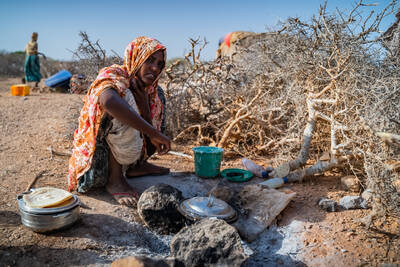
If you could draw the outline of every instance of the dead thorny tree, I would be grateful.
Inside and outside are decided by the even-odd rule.
[[[335,168],[354,174],[365,188],[370,188],[375,194],[373,214],[387,214],[400,216],[400,149],[399,145],[400,99],[400,73],[397,64],[384,55],[378,36],[383,32],[378,28],[383,18],[393,13],[398,5],[396,1],[391,2],[383,11],[375,14],[372,6],[359,1],[349,13],[339,11],[333,14],[327,13],[325,4],[308,23],[296,18],[291,18],[284,22],[280,31],[258,35],[250,46],[245,47],[235,55],[233,61],[226,59],[209,62],[191,60],[199,40],[192,40],[192,52],[187,56],[187,65],[173,64],[167,71],[169,79],[166,83],[169,105],[169,129],[176,141],[219,146],[224,148],[227,156],[234,154],[251,157],[257,155],[273,157],[277,175],[287,175],[290,181],[300,181],[306,177]]]
[[[84,74],[89,80],[93,81],[96,77],[100,69],[109,66],[113,64],[122,64],[123,60],[115,51],[110,51],[114,54],[110,57],[106,51],[101,45],[99,40],[95,41],[96,42],[91,41],[87,33],[82,30],[79,34],[81,41],[78,47],[75,51],[71,51],[76,59],[77,59],[76,64],[77,64],[76,68],[79,69],[79,74]]]

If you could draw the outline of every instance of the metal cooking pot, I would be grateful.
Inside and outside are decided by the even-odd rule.
[[[32,208],[26,205],[22,195],[29,194],[34,191],[25,192],[17,196],[18,204],[22,223],[27,227],[36,232],[47,232],[64,228],[71,225],[77,221],[80,217],[79,206],[80,202],[78,197],[74,194],[71,201],[66,205],[61,207],[51,208]]]

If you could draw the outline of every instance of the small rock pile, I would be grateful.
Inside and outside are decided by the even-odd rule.
[[[134,257],[122,259],[117,266],[122,266],[129,263],[140,264],[135,266],[240,266],[247,258],[244,252],[239,234],[235,228],[224,221],[215,218],[203,219],[194,223],[187,221],[183,215],[178,211],[178,207],[183,199],[181,191],[169,185],[163,184],[159,184],[149,188],[143,192],[138,202],[138,211],[145,224],[152,230],[160,234],[178,233],[172,239],[170,246],[173,261],[168,262],[162,259],[156,261],[152,259]]]

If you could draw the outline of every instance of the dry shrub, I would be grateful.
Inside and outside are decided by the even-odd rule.
[[[73,51],[71,51],[76,61],[74,65],[77,74],[81,74],[85,75],[88,80],[94,81],[98,74],[99,70],[105,67],[109,66],[113,64],[122,64],[123,60],[116,52],[112,51],[113,55],[108,55],[105,49],[103,49],[101,45],[99,40],[95,41],[91,41],[87,33],[82,30],[79,34],[81,40],[77,48]]]
[[[95,41],[92,41],[86,32],[82,31],[79,34],[81,40],[77,48],[73,51],[70,50],[73,56],[74,61],[60,61],[49,58],[45,59],[41,57],[40,61],[42,74],[46,78],[51,76],[63,69],[68,70],[72,74],[83,74],[86,78],[89,84],[95,80],[100,69],[113,64],[121,64],[124,60],[113,51],[111,57],[102,47],[99,40]]]
[[[370,188],[375,192],[374,212],[400,216],[400,174],[400,155],[396,137],[400,132],[400,95],[399,90],[400,74],[397,62],[385,55],[379,39],[381,19],[394,13],[397,2],[393,1],[380,13],[369,12],[374,8],[359,1],[350,13],[339,12],[328,15],[324,4],[318,12],[308,23],[293,17],[284,22],[280,31],[257,35],[252,41],[246,40],[247,45],[231,59],[225,59],[208,62],[199,62],[200,40],[191,40],[193,50],[186,56],[187,64],[174,64],[167,70],[168,122],[169,130],[177,142],[184,142],[196,145],[215,145],[225,148],[226,154],[252,157],[256,155],[273,157],[276,165],[306,156],[309,162],[319,162],[320,155],[329,151],[331,167],[339,167],[345,172],[352,173],[360,179],[364,188]],[[309,149],[303,150],[307,140],[311,142]],[[383,141],[381,132],[385,132]],[[311,135],[307,135],[309,128]]]
[[[21,79],[24,75],[24,64],[25,54],[21,52],[22,53],[8,53],[4,51],[0,51],[0,76],[15,77],[21,77]]]
[[[4,51],[0,53],[0,76],[11,77],[18,77],[22,78],[25,74],[24,71],[25,53],[22,51],[18,52],[10,53]],[[74,70],[72,63],[64,61],[54,60],[50,58],[45,58],[41,56],[39,58],[40,62],[42,78],[47,78],[51,76],[59,71],[63,69]]]

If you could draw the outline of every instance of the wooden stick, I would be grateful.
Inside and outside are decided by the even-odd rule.
[[[184,153],[173,151],[169,151],[166,153],[173,155],[183,157],[190,159],[194,158],[190,155]],[[155,155],[159,155],[157,152]]]
[[[50,146],[46,149],[49,150],[52,155],[55,154],[53,155],[62,156],[70,156],[73,154],[69,151],[57,151],[55,150]]]
[[[318,161],[313,165],[307,168],[298,170],[287,175],[289,182],[302,182],[305,177],[309,177],[319,173],[322,173],[331,169],[339,166],[346,161],[354,158],[358,156],[353,154],[352,154],[350,155],[338,157],[337,159],[332,159],[332,157],[330,161]]]
[[[178,156],[185,157],[190,159],[194,158],[192,156],[179,152],[172,151],[168,151],[168,154],[170,154]]]
[[[36,183],[37,179],[41,177],[41,175],[42,177],[45,172],[46,174],[46,170],[42,171],[38,173],[27,187],[25,190],[25,192],[29,191],[34,184]]]

